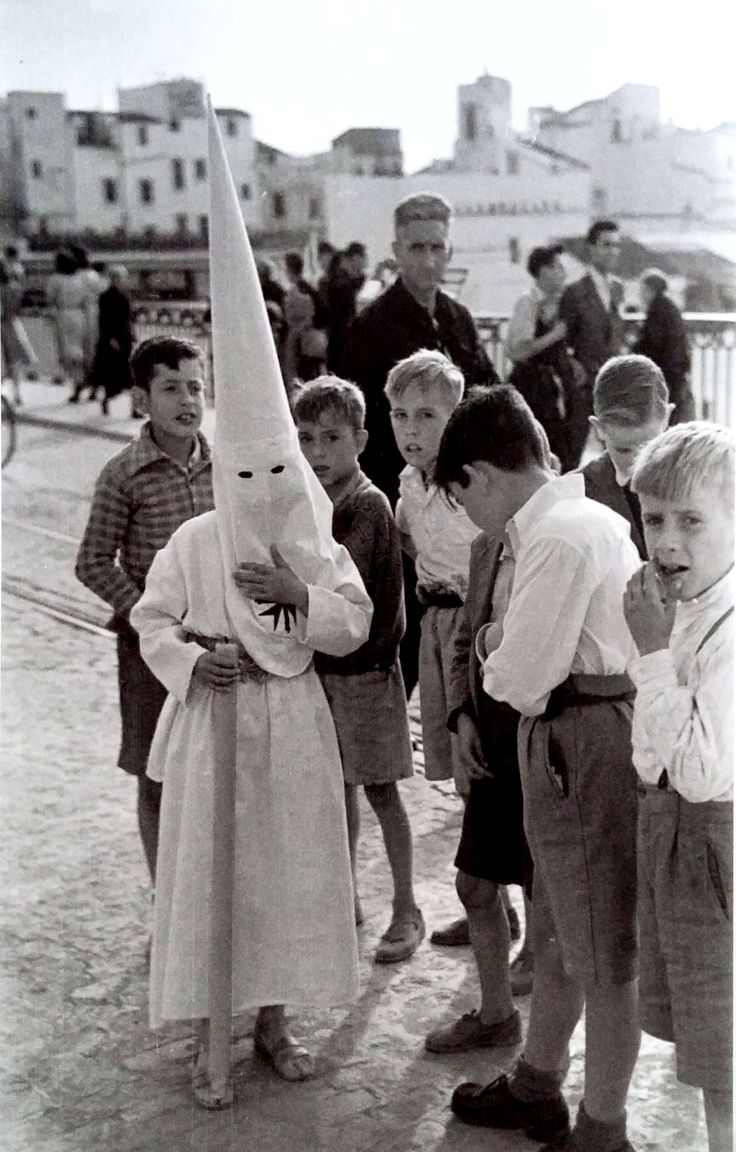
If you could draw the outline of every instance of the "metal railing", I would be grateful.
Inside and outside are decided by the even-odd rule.
[[[736,417],[736,313],[684,313],[684,319],[692,356],[691,383],[698,417],[732,425]],[[206,353],[210,383],[211,379],[210,323],[207,304],[200,302],[153,302],[133,306],[137,339],[166,334],[188,337],[202,345]],[[509,317],[498,313],[483,313],[475,316],[479,333],[498,372],[505,380],[511,368],[504,354],[504,343]],[[56,369],[55,341],[51,312],[46,309],[30,309],[24,315],[32,339],[41,359],[42,368],[50,373]],[[641,314],[627,314],[624,318],[624,337],[626,348],[632,345],[643,319]]]

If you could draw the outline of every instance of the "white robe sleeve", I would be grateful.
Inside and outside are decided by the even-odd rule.
[[[147,576],[144,593],[130,612],[130,621],[139,634],[141,654],[154,674],[172,696],[182,703],[186,702],[195,663],[206,649],[193,642],[185,642],[182,621],[189,607],[185,574],[176,540],[172,539],[156,556]]]
[[[309,608],[306,623],[305,643],[314,649],[327,655],[339,657],[347,655],[359,648],[368,639],[373,612],[373,605],[366,591],[361,577],[347,549],[339,545],[331,568],[330,579],[318,584],[308,584]]]

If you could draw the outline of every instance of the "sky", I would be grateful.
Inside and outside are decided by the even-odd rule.
[[[243,108],[252,114],[256,137],[286,151],[301,154],[329,149],[331,139],[353,125],[400,128],[407,171],[451,154],[456,133],[456,88],[487,72],[512,81],[514,124],[524,129],[528,106],[549,104],[562,109],[606,94],[627,81],[659,86],[662,116],[684,127],[708,127],[736,118],[733,54],[736,41],[736,5],[728,0],[700,0],[684,4],[665,0],[466,0],[0,0],[0,91],[20,89],[65,91],[69,108],[115,109],[117,88],[184,76],[203,81],[217,105]]]

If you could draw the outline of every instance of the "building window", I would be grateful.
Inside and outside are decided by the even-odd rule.
[[[274,219],[283,219],[286,214],[286,208],[285,197],[282,192],[274,192],[272,198],[272,207]]]
[[[520,245],[518,237],[510,237],[508,242],[509,252],[509,259],[512,264],[518,264],[520,260]]]
[[[464,107],[464,113],[465,138],[469,141],[474,141],[477,136],[477,110],[475,105],[471,104]]]
[[[238,133],[238,129],[237,120],[232,117],[228,117],[226,121],[226,134],[231,137],[236,137]]]
[[[105,203],[114,204],[118,202],[118,193],[117,180],[110,178],[103,178],[102,182],[103,194],[103,199]]]
[[[38,179],[42,178],[43,174],[43,169],[41,161],[37,160],[33,160],[31,163],[31,173],[34,178]]]
[[[185,174],[184,161],[180,158],[175,158],[171,160],[172,180],[173,186],[175,190],[182,190],[185,186]]]
[[[194,168],[195,178],[199,181],[204,181],[207,177],[207,168],[205,159],[201,158],[194,161]]]
[[[152,180],[146,178],[139,180],[139,188],[140,200],[142,204],[152,204],[154,201],[154,185]]]
[[[144,146],[148,144],[149,138],[148,126],[145,124],[139,124],[137,127],[137,140],[138,144]]]
[[[313,196],[309,198],[308,213],[310,220],[316,220],[320,218],[321,214],[321,204],[319,196]]]
[[[37,112],[36,108],[31,106],[25,109],[25,115],[28,120],[35,120],[37,117]]]
[[[204,239],[208,238],[209,231],[208,218],[207,214],[201,214],[199,217],[199,230],[200,234]]]
[[[181,123],[179,119],[174,118],[169,121],[169,128],[171,132],[179,132],[181,128]]]
[[[618,143],[623,141],[622,123],[620,119],[616,118],[613,122],[611,130],[611,141]]]
[[[177,234],[182,235],[188,234],[188,217],[186,213],[178,213],[175,217],[175,226]]]
[[[247,183],[243,183],[240,188],[241,198],[246,201],[251,200],[251,186]]]
[[[510,175],[518,175],[519,171],[519,156],[514,152],[507,152],[506,158],[507,174]]]

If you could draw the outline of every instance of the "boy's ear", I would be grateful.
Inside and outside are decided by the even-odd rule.
[[[134,384],[132,391],[132,397],[133,407],[138,411],[146,415],[150,415],[149,393],[144,389]]]
[[[362,454],[368,442],[368,432],[364,429],[359,429],[355,434],[356,445],[358,446],[358,455]]]
[[[597,442],[605,447],[605,443],[602,432],[600,421],[598,417],[591,415],[588,419],[591,427],[595,435]]]

